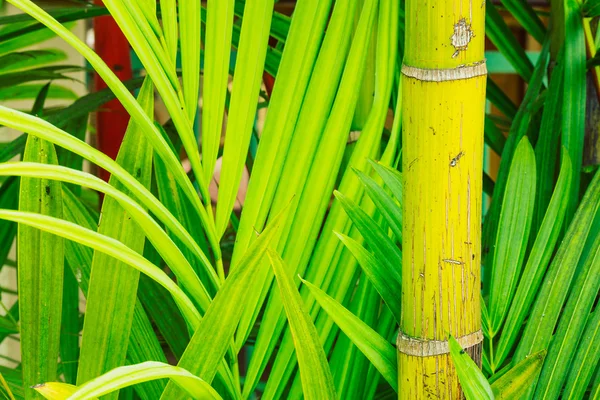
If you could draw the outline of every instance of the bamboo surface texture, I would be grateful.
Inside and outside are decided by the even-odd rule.
[[[452,399],[461,397],[460,387],[448,349],[448,336],[453,335],[477,362],[481,362],[480,280],[483,134],[486,73],[484,54],[484,32],[485,0],[406,0],[406,51],[402,70],[403,120],[403,174],[405,181],[403,220],[402,308],[398,340],[399,398],[408,399],[433,398]]]

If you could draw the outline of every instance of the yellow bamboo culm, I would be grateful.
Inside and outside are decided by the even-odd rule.
[[[484,37],[485,0],[406,0],[406,35],[404,64],[402,70],[403,122],[403,161],[402,168],[405,184],[403,204],[403,225],[402,310],[397,345],[398,349],[399,399],[456,399],[462,397],[458,380],[449,352],[448,335],[454,336],[473,358],[480,364],[481,351],[480,280],[483,134],[485,104],[486,68],[484,54]]]

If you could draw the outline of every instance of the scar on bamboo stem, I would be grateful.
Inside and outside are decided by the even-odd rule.
[[[464,152],[462,150],[456,157],[452,158],[452,159],[450,162],[450,166],[452,167],[456,167],[460,159],[460,158],[464,156]]]
[[[454,23],[454,33],[450,38],[451,42],[455,49],[455,52],[452,56],[452,58],[456,58],[461,51],[466,51],[470,42],[475,35],[471,28],[471,25],[467,23],[465,18],[461,18],[456,25]]]

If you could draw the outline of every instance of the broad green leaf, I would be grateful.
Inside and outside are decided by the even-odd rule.
[[[3,73],[0,74],[0,88],[12,87],[12,86],[24,83],[40,81],[59,80],[70,80],[75,81],[75,79],[66,74],[70,72],[80,71],[82,67],[65,65],[66,66],[55,66],[43,67],[22,71]]]
[[[577,273],[576,279],[569,295],[566,305],[562,311],[559,323],[549,348],[548,353],[541,372],[534,398],[559,398],[562,388],[572,364],[579,343],[590,313],[599,293],[600,285],[600,234],[598,234],[593,243],[592,249],[583,265]]]
[[[68,387],[64,384],[54,382],[37,386],[36,390],[43,394],[48,394],[47,399],[54,400],[70,399],[70,400],[95,398],[106,395],[122,388],[157,379],[168,378],[182,389],[186,391],[188,395],[195,399],[221,399],[214,389],[204,381],[184,369],[159,362],[145,362],[140,364],[116,368],[97,378],[76,387]]]
[[[15,211],[2,209],[0,213],[0,218],[24,224],[39,229],[93,248],[126,263],[132,267],[141,271],[156,281],[171,293],[191,327],[197,326],[201,316],[191,301],[184,293],[163,271],[123,244],[116,240],[67,221],[35,213]]]
[[[509,309],[521,272],[529,240],[529,236],[534,206],[536,183],[536,168],[534,152],[527,138],[522,138],[515,152],[507,181],[506,190],[511,195],[505,196],[499,220],[492,269],[492,276],[489,303],[489,309],[491,321],[491,335],[494,336],[499,330]]]
[[[93,257],[83,330],[77,384],[81,384],[123,364],[125,359],[137,296],[139,272],[125,264],[101,252],[95,252]],[[146,188],[150,187],[152,172],[152,155],[151,147],[132,119],[127,128],[116,162],[137,179]],[[137,225],[114,198],[105,198],[101,211],[102,217],[98,226],[98,233],[114,238],[138,253],[142,253],[145,239],[143,230]],[[147,78],[142,87],[137,99],[149,116],[153,118],[154,98],[154,88],[151,80]],[[127,188],[115,177],[111,177],[108,184],[127,194]],[[116,398],[117,393],[113,393],[112,398]]]
[[[178,364],[192,373],[210,383],[213,379],[230,345],[243,308],[238,305],[243,304],[249,288],[254,284],[255,278],[261,267],[268,267],[261,262],[269,244],[279,232],[280,225],[287,216],[285,212],[273,219],[252,245],[236,269],[230,273],[206,312]],[[170,383],[161,396],[162,399],[179,399],[184,394]]]
[[[240,42],[238,49],[229,110],[223,155],[216,215],[217,238],[221,238],[227,226],[236,198],[244,166],[254,122],[267,47],[274,0],[257,0],[252,2],[247,2],[245,7]]]
[[[513,357],[514,362],[521,361],[528,355],[540,350],[547,348],[551,340],[574,274],[594,218],[600,205],[600,173],[597,173],[590,184],[575,216],[572,221],[544,279],[546,283],[542,285],[524,331],[521,337],[519,345]]]
[[[338,302],[316,286],[304,280],[303,282],[322,307],[342,330],[373,364],[395,391],[397,391],[398,380],[396,354],[396,349],[386,340],[375,331],[345,308]]]
[[[566,148],[573,165],[573,178],[567,206],[566,222],[570,222],[579,204],[581,181],[581,167],[582,163],[585,125],[586,95],[586,51],[584,31],[581,14],[581,3],[577,0],[564,0],[565,35],[569,39],[564,42],[564,91],[561,115],[563,116],[562,123],[561,143]]]
[[[303,306],[302,300],[297,290],[296,285],[284,266],[284,262],[276,252],[269,250],[268,254],[279,287],[282,300],[287,316],[291,333],[294,339],[302,383],[304,397],[308,399],[335,399],[336,395],[330,369],[317,332],[312,320]]]
[[[456,339],[450,335],[449,340],[450,354],[460,382],[462,390],[467,400],[475,400],[494,399],[494,394],[488,382],[483,374],[475,363],[468,354],[462,348]]]
[[[202,150],[204,173],[205,182],[210,182],[213,177],[214,168],[221,140],[226,96],[228,89],[229,74],[234,8],[235,0],[210,0],[207,5],[206,37],[204,59],[203,102],[202,125]]]
[[[531,355],[514,366],[501,377],[491,384],[491,388],[497,400],[510,399],[518,399],[522,397],[535,381],[540,372],[547,352],[544,350]]]
[[[18,251],[18,272],[19,312],[21,332],[21,360],[23,367],[23,381],[26,388],[26,399],[39,398],[30,387],[39,382],[56,380],[57,375],[62,307],[64,260],[64,244],[62,239],[28,226],[21,225],[18,229],[17,247]],[[44,179],[23,178],[20,185],[19,202],[19,212],[37,213],[58,218],[62,217],[62,196],[61,183]],[[28,161],[37,161],[45,163],[58,163],[53,145],[34,136],[29,136],[25,150],[24,159]]]
[[[11,100],[24,100],[35,99],[43,85],[39,84],[24,84],[0,89],[0,100],[6,101]],[[70,100],[75,101],[78,97],[76,93],[68,87],[54,84],[49,88],[48,98],[51,99]]]
[[[402,292],[401,287],[401,277],[399,268],[394,268],[390,269],[388,265],[380,262],[369,252],[355,240],[343,234],[338,234],[339,238],[355,257],[361,266],[363,271],[368,278],[377,290],[395,318],[399,321],[400,315],[400,297],[398,294]]]
[[[570,366],[563,394],[563,399],[576,399],[584,397],[585,390],[594,373],[594,369],[598,367],[596,360],[600,359],[600,309],[596,309],[588,318],[585,330],[582,334],[574,359]]]
[[[493,360],[494,366],[502,365],[512,348],[516,343],[518,334],[530,308],[534,301],[548,265],[554,252],[565,217],[567,197],[565,195],[568,191],[571,180],[571,164],[569,159],[567,155],[562,159],[561,170],[556,187],[545,216],[529,254],[528,259],[506,318]]]

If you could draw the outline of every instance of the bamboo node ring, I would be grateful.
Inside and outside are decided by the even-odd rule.
[[[401,71],[403,75],[422,81],[434,82],[438,82],[460,80],[470,79],[475,77],[487,75],[486,61],[479,62],[468,65],[461,65],[455,68],[441,69],[427,69],[410,66],[403,64]]]
[[[397,348],[399,352],[407,355],[419,357],[428,357],[446,354],[450,353],[448,340],[430,340],[411,337],[399,332],[397,339]],[[463,349],[466,349],[475,346],[483,341],[483,334],[481,330],[460,337],[456,337],[456,339]]]

